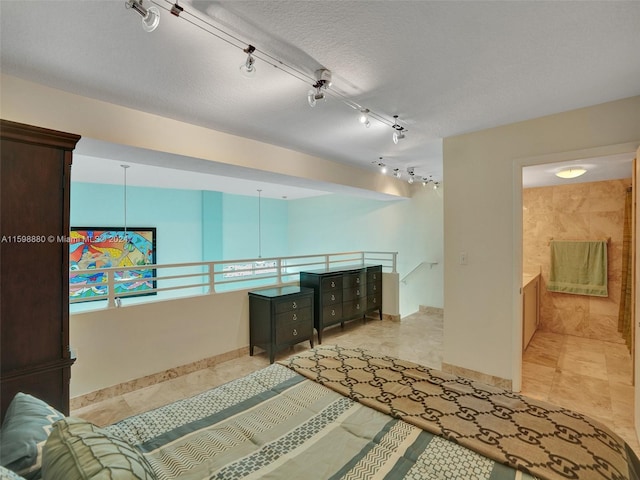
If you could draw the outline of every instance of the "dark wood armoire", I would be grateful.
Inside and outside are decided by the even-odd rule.
[[[37,396],[65,414],[69,414],[69,385],[72,360],[69,345],[69,245],[65,240],[69,234],[70,188],[70,173],[73,150],[80,136],[4,120],[0,120],[0,400],[2,418],[14,394],[20,391]]]

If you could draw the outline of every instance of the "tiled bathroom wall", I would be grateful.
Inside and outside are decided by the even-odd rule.
[[[626,189],[631,185],[631,179],[627,179],[547,187],[529,188],[523,190],[523,269],[525,273],[540,270],[542,277],[540,296],[540,330],[623,343],[617,328],[621,282],[624,203]],[[610,238],[608,246],[608,298],[548,292],[546,286],[549,278],[550,262],[550,240],[599,240]]]

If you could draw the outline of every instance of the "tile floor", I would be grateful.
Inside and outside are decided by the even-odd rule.
[[[537,332],[524,355],[523,362],[523,394],[570,408],[598,419],[612,428],[628,442],[640,456],[640,450],[633,425],[633,410],[634,390],[631,384],[631,360],[627,349],[622,345],[543,332]],[[344,329],[337,327],[323,331],[323,343],[362,347],[398,357],[435,368],[440,368],[442,360],[443,318],[441,314],[418,312],[398,322],[369,319],[365,322],[357,320],[347,323]],[[148,387],[72,411],[72,415],[82,417],[99,425],[106,425],[127,417],[198,393],[269,365],[267,355],[257,349],[256,355],[232,360]],[[275,359],[282,359],[295,352],[309,348],[306,342],[281,352]]]
[[[633,423],[634,395],[634,388],[632,384],[632,366],[631,357],[627,345],[548,332],[537,331],[523,356],[522,383],[522,394],[578,411],[606,424],[627,441],[640,457],[640,448]]]

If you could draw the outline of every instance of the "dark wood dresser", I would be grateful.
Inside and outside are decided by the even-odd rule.
[[[275,353],[285,347],[308,340],[313,348],[313,329],[314,325],[313,312],[313,290],[296,286],[283,286],[249,291],[250,311],[250,355],[254,355],[254,347],[258,346],[266,350],[269,355],[270,363],[274,362]]]
[[[340,323],[343,327],[345,321],[357,318],[363,318],[366,314],[377,310],[382,321],[382,265],[367,265],[354,267],[340,267],[307,271],[300,271],[300,286],[312,288],[314,292],[314,326],[318,333],[318,342],[321,343],[322,331],[326,328]]]
[[[0,239],[0,325],[1,347],[0,396],[2,417],[15,394],[20,391],[34,395],[65,414],[69,414],[69,391],[70,373],[72,362],[69,345],[69,245],[65,240],[69,234],[70,170],[73,150],[80,137],[76,135],[0,120]]]

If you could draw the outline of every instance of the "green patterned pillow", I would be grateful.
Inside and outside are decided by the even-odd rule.
[[[42,456],[42,448],[50,433],[53,423],[65,417],[61,413],[43,401],[28,394],[19,392],[13,398],[6,412],[0,435],[0,465],[19,474],[29,480],[39,478]]]
[[[47,480],[80,480],[99,479],[122,480],[155,480],[155,476],[151,467],[142,454],[127,442],[92,424],[79,418],[68,417],[54,424],[53,430],[44,446],[42,468],[43,478]]]

